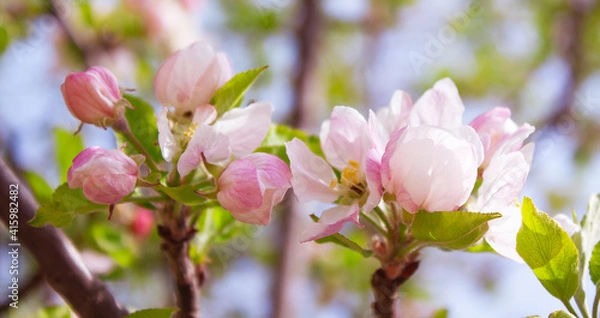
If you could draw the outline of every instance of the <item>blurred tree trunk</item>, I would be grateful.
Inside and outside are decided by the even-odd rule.
[[[298,52],[298,58],[294,77],[293,108],[291,115],[288,119],[288,123],[294,127],[310,131],[320,119],[319,115],[323,104],[323,95],[318,72],[319,56],[322,35],[323,19],[319,0],[303,0],[299,5],[296,35]],[[272,316],[278,318],[298,317],[297,311],[292,304],[298,304],[294,300],[294,277],[306,268],[307,259],[301,255],[307,252],[301,248],[298,238],[302,230],[302,226],[308,219],[304,220],[300,205],[290,190],[285,202],[288,209],[282,213],[279,219],[279,240],[277,265],[273,287],[273,307]]]

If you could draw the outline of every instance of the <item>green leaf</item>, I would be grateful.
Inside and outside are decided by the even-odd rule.
[[[431,317],[432,318],[447,318],[448,316],[448,309],[440,309],[435,312],[434,313]]]
[[[548,318],[575,318],[575,316],[569,313],[562,310],[558,310],[549,314]]]
[[[175,187],[169,187],[162,185],[158,185],[153,188],[156,190],[161,191],[174,200],[181,203],[186,205],[193,206],[205,203],[207,199],[198,195],[195,191],[199,190],[199,187],[195,185],[186,185]]]
[[[94,223],[90,229],[92,235],[91,236],[100,250],[108,255],[118,264],[122,267],[129,267],[135,259],[134,246],[131,236],[116,228],[112,224],[100,223]]]
[[[328,236],[315,240],[315,242],[319,244],[328,243],[333,243],[349,249],[360,254],[361,255],[366,258],[371,256],[373,253],[372,251],[364,249],[359,245],[355,242],[349,239],[343,235],[339,233],[335,233],[335,234]]]
[[[478,244],[471,246],[466,249],[466,251],[473,253],[483,253],[487,252],[492,253],[497,253],[485,239]]]
[[[531,199],[526,197],[523,201],[521,210],[523,219],[522,226],[517,235],[517,251],[549,293],[564,303],[568,303],[578,287],[578,267],[579,255],[574,243],[566,232],[562,229],[558,223],[545,213],[538,210],[534,205]]]
[[[125,93],[124,98],[127,99],[133,108],[126,107],[125,112],[125,116],[132,134],[136,137],[141,144],[155,162],[159,162],[163,160],[161,152],[158,143],[158,131],[153,107],[141,99]],[[129,155],[141,153],[121,134],[117,134],[118,138],[120,144],[126,143],[125,152]]]
[[[28,223],[33,226],[42,226],[46,224],[51,224],[57,227],[66,227],[76,215],[89,213],[99,211],[105,211],[109,207],[106,205],[102,205],[91,202],[84,196],[81,188],[75,189],[70,189],[68,185],[64,183],[57,188],[54,192],[49,203],[41,205],[33,219]]]
[[[11,39],[5,27],[0,26],[0,54],[2,54],[8,46],[10,42]]]
[[[197,222],[196,226],[198,230],[198,234],[194,238],[193,242],[192,257],[196,263],[203,263],[207,254],[214,244],[223,244],[239,234],[248,225],[237,221],[233,217],[230,212],[219,206],[214,206],[202,210]]]
[[[320,141],[319,137],[307,134],[300,130],[283,125],[272,124],[263,142],[260,147],[256,149],[256,152],[262,152],[272,154],[278,157],[289,164],[289,159],[286,154],[285,143],[292,140],[293,138],[297,138],[306,143],[310,150],[318,156],[324,156],[320,145]]]
[[[176,309],[174,308],[156,308],[152,309],[146,309],[134,312],[126,316],[125,318],[170,318],[173,313],[174,313]]]
[[[600,240],[595,246],[591,255],[591,258],[589,264],[589,271],[592,282],[596,285],[600,280]]]
[[[480,213],[459,211],[451,212],[428,212],[420,209],[415,215],[411,228],[414,238],[424,246],[433,246],[458,250],[464,249],[478,242],[488,230],[487,221],[501,217],[501,213]]]
[[[242,102],[244,94],[256,79],[268,66],[265,66],[258,68],[239,73],[235,75],[217,91],[211,100],[211,104],[214,105],[219,115],[220,115],[232,108],[238,107]]]
[[[72,166],[72,160],[85,148],[82,140],[81,135],[75,135],[71,132],[57,127],[54,131],[56,162],[58,169],[60,179],[62,183],[66,182],[68,169]]]
[[[43,308],[38,311],[37,316],[39,318],[70,318],[71,316],[69,308],[66,306],[51,306],[49,307]]]
[[[215,252],[218,259],[224,256],[221,252],[227,254],[226,250],[232,250],[228,247],[220,251],[216,245],[221,245],[226,243],[235,237],[239,238],[236,243],[244,242],[250,244],[251,240],[251,236],[264,227],[243,223],[238,221],[232,216],[230,212],[218,205],[214,205],[203,209],[196,223],[196,227],[199,231],[194,237],[190,251],[191,256],[195,263],[203,263],[205,262],[209,252]],[[234,249],[240,248],[237,245]]]
[[[226,240],[231,237],[232,229],[231,225],[233,225],[236,221],[231,214],[231,213],[220,206],[213,206],[215,207],[208,208],[202,211],[197,223],[197,228],[200,233],[199,236],[204,235],[212,239],[218,235],[225,234],[227,237],[223,239]]]
[[[36,200],[40,204],[45,204],[50,202],[53,191],[49,184],[39,175],[32,171],[24,171],[23,175],[27,182]]]

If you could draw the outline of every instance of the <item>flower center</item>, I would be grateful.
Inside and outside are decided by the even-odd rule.
[[[194,123],[192,123],[184,133],[183,131],[183,136],[184,136],[191,139],[193,136],[197,127],[198,127],[198,124]]]
[[[342,184],[350,186],[350,185],[357,184],[360,182],[359,175],[359,164],[357,161],[353,160],[349,160],[348,163],[349,165],[344,168],[342,172],[341,179]]]
[[[343,170],[341,176],[341,183],[349,188],[350,195],[356,198],[360,198],[363,194],[366,188],[366,186],[362,179],[364,179],[359,169],[360,166],[358,161],[354,160],[349,160],[347,165]]]

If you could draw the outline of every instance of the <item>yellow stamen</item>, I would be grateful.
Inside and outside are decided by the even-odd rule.
[[[331,181],[329,187],[332,189],[334,189],[337,185],[338,184],[337,179],[336,181],[335,179]]]
[[[183,136],[190,138],[193,137],[193,136],[198,125],[199,124],[194,123],[193,122],[183,134]]]
[[[341,178],[342,182],[343,183],[347,185],[357,185],[360,183],[359,172],[359,164],[357,161],[353,160],[349,160],[348,162],[349,166],[345,167],[342,172]]]

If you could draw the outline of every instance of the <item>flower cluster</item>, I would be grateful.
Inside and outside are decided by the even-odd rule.
[[[441,211],[449,212],[464,209],[471,211],[500,212],[505,216],[491,222],[487,241],[501,254],[516,259],[515,240],[520,224],[520,214],[515,203],[529,170],[533,148],[532,143],[523,147],[523,142],[535,129],[527,123],[519,127],[510,119],[510,111],[505,108],[496,108],[478,117],[467,125],[462,123],[464,107],[454,83],[449,79],[442,79],[414,103],[407,93],[400,91],[394,93],[389,106],[375,113],[371,111],[367,120],[353,109],[341,106],[335,107],[329,120],[322,124],[320,138],[325,160],[313,153],[299,140],[293,140],[286,145],[291,164],[293,188],[297,197],[303,201],[316,200],[325,203],[337,203],[334,207],[324,211],[320,219],[303,233],[302,240],[313,240],[333,234],[341,230],[345,223],[350,222],[362,227],[359,218],[360,213],[367,213],[382,204],[392,204],[411,214],[421,210],[432,212]]]
[[[155,94],[163,107],[157,118],[158,141],[165,163],[161,167],[173,166],[181,183],[193,180],[196,173],[214,181],[214,194],[207,197],[215,199],[237,219],[245,223],[265,225],[269,223],[273,206],[281,201],[291,183],[291,174],[288,166],[276,156],[264,153],[253,153],[266,136],[271,123],[272,105],[264,102],[254,103],[244,108],[234,108],[220,115],[210,102],[216,91],[232,77],[231,65],[226,55],[215,52],[211,46],[204,42],[198,42],[176,52],[160,66],[154,81]],[[134,191],[138,177],[138,165],[120,150],[107,150],[97,147],[87,149],[74,159],[73,166],[69,172],[69,187],[74,188],[83,187],[84,195],[92,202],[103,204],[115,204]],[[83,73],[70,73],[62,87],[63,95],[70,112],[84,123],[91,123],[105,128],[112,125],[115,130],[125,131],[129,128],[116,121],[123,118],[124,109],[122,105],[126,104],[119,90],[117,80],[107,69],[93,67]]]
[[[470,211],[475,212],[501,212],[503,217],[490,221],[486,240],[498,253],[516,260],[521,260],[515,249],[517,232],[521,224],[521,216],[516,202],[530,168],[534,145],[523,142],[535,129],[527,123],[519,126],[511,119],[510,109],[498,107],[486,112],[467,124],[462,121],[464,106],[454,83],[449,79],[440,80],[414,103],[406,92],[394,92],[389,106],[364,117],[353,108],[338,105],[321,127],[320,144],[323,156],[316,155],[301,139],[292,139],[285,144],[290,166],[275,155],[255,152],[269,131],[273,106],[264,102],[255,102],[246,107],[218,109],[213,104],[216,92],[232,78],[232,68],[228,57],[204,42],[197,42],[171,55],[159,68],[154,81],[156,95],[162,106],[157,118],[158,142],[164,162],[146,167],[153,172],[165,172],[163,182],[170,186],[212,184],[208,192],[198,188],[195,193],[210,200],[215,200],[238,220],[246,223],[265,225],[269,223],[273,206],[282,200],[290,186],[301,201],[316,201],[332,205],[321,214],[320,218],[303,232],[301,241],[310,241],[337,233],[349,222],[362,228],[361,217],[369,218],[369,211],[394,213],[397,219],[423,211],[434,212]],[[137,180],[142,160],[133,160],[120,150],[107,150],[92,146],[74,159],[68,180],[70,188],[83,188],[84,195],[92,202],[114,205],[133,192],[136,186],[148,184]],[[80,121],[103,127],[111,126],[120,132],[127,132],[123,114],[127,102],[122,96],[115,78],[107,69],[93,67],[85,72],[69,74],[61,88],[68,108]]]

